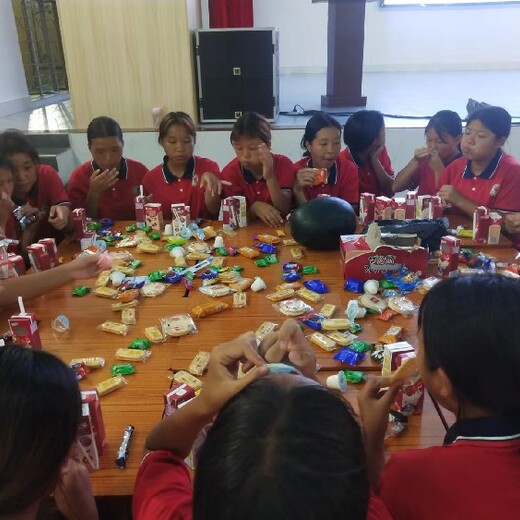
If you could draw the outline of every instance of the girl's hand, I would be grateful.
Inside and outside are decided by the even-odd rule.
[[[218,412],[226,402],[248,385],[257,379],[267,374],[268,370],[265,366],[265,362],[256,350],[256,338],[253,332],[248,332],[233,340],[215,347],[211,353],[208,371],[203,388],[198,398],[202,402],[207,413],[213,414]],[[239,362],[246,363],[252,367],[243,378],[237,379]]]
[[[96,276],[102,271],[98,263],[99,259],[99,255],[90,254],[86,254],[77,257],[63,267],[68,270],[71,278],[76,280],[92,278]]]
[[[118,176],[119,172],[114,167],[113,169],[104,171],[98,170],[94,171],[91,176],[89,182],[89,191],[98,196],[115,186],[118,180]]]
[[[38,221],[42,220],[46,217],[46,213],[37,208],[32,206],[29,204],[25,204],[22,208],[21,212],[23,216],[30,217],[36,217],[36,221]]]
[[[504,215],[504,226],[506,230],[510,233],[520,233],[520,213],[508,213]]]
[[[463,198],[459,191],[455,187],[451,185],[443,185],[439,191],[439,195],[441,198],[443,203],[447,205],[451,204],[452,205],[459,206]]]
[[[317,371],[316,368],[316,357],[313,348],[303,333],[298,323],[292,319],[288,319],[283,324],[278,334],[278,349],[283,355],[282,359],[286,359],[291,364],[299,370],[304,376],[315,380]]]
[[[209,172],[205,172],[201,177],[200,182],[200,186],[204,191],[208,192],[212,196],[216,196],[221,194],[222,190],[222,184],[220,180],[213,173]]]
[[[68,226],[70,214],[70,210],[69,206],[65,205],[55,205],[51,206],[49,214],[49,222],[56,230],[61,230]]]
[[[414,159],[419,162],[423,160],[428,159],[431,157],[431,152],[429,148],[425,147],[417,149],[414,152]]]
[[[283,219],[279,210],[278,210],[273,206],[265,202],[257,201],[252,204],[250,208],[251,212],[258,218],[268,225],[272,227],[278,227],[284,223]]]
[[[316,177],[316,172],[314,168],[304,168],[297,171],[296,181],[296,185],[301,188],[305,188],[313,186],[314,181]]]
[[[369,158],[372,163],[377,160],[379,160],[379,157],[385,147],[385,144],[383,144],[372,150],[369,154]]]
[[[69,458],[61,470],[61,478],[54,491],[54,497],[58,508],[63,515],[69,520],[98,520],[99,517],[95,500],[92,491],[88,470],[81,464]]]
[[[0,224],[7,221],[8,217],[14,208],[15,206],[11,199],[5,192],[1,192],[0,199]]]
[[[379,377],[370,377],[358,395],[358,402],[362,424],[366,439],[369,443],[382,444],[384,439],[388,423],[388,416],[391,405],[401,383],[394,383],[386,392],[382,393],[381,389],[383,385],[388,384],[388,379]]]
[[[439,173],[445,168],[445,166],[441,158],[439,157],[438,152],[434,151],[433,150],[430,154],[430,159],[429,157],[428,163],[430,167],[434,172]]]
[[[259,160],[263,167],[263,178],[267,181],[273,178],[274,174],[273,163],[273,157],[271,152],[268,146],[264,142],[258,146],[258,154]]]

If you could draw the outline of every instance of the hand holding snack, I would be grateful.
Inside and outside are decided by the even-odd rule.
[[[84,255],[81,255],[63,267],[68,270],[72,279],[83,279],[95,277],[101,272],[101,268],[98,263],[99,259],[99,255],[88,254]]]
[[[49,216],[49,222],[55,229],[60,230],[64,229],[69,224],[70,209],[68,205],[54,205],[50,207]]]
[[[299,187],[300,188],[307,188],[313,186],[316,178],[316,169],[312,168],[301,168],[297,173],[296,177],[295,188]]]
[[[201,177],[200,186],[204,191],[209,192],[209,194],[213,196],[220,195],[222,190],[222,183],[213,173],[209,172],[205,172]]]
[[[414,155],[413,156],[416,161],[420,161],[429,159],[431,156],[431,152],[429,148],[425,147],[421,148],[419,148],[414,151]]]
[[[114,167],[110,170],[106,170],[102,171],[99,169],[93,172],[90,178],[90,184],[89,191],[98,196],[105,192],[105,191],[114,187],[118,180],[118,176],[119,172]]]
[[[274,175],[273,158],[270,148],[264,143],[263,143],[258,146],[258,154],[259,160],[263,167],[263,178],[267,181],[273,178]]]
[[[199,397],[207,411],[214,414],[233,396],[255,380],[267,374],[267,370],[264,366],[265,362],[256,350],[256,337],[252,332],[248,332],[229,342],[220,345],[214,348],[211,354],[204,386]],[[239,362],[249,362],[253,367],[244,377],[237,379]]]

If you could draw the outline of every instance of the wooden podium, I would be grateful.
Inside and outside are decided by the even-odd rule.
[[[326,107],[366,106],[366,97],[361,95],[364,42],[365,0],[328,0],[327,72],[327,93],[321,97],[321,105]],[[313,0],[313,3],[322,2],[327,0]]]

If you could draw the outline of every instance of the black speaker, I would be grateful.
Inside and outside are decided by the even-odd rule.
[[[254,111],[273,121],[278,117],[279,108],[278,32],[272,28],[254,28],[250,29],[220,29],[198,30],[196,34],[196,51],[199,97],[199,114],[201,122],[233,122],[244,113]]]

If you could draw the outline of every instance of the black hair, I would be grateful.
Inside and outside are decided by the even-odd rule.
[[[0,155],[0,169],[3,169],[11,171],[14,175],[15,171],[15,168],[12,162],[6,157],[2,155]]]
[[[20,513],[51,492],[58,481],[61,466],[65,461],[77,434],[81,409],[81,397],[74,374],[64,363],[50,353],[18,346],[0,347],[0,518]]]
[[[511,128],[511,123],[512,119],[510,114],[503,108],[495,106],[489,106],[475,111],[467,118],[467,124],[475,120],[480,121],[487,129],[495,134],[497,138],[506,138],[509,136]]]
[[[181,111],[176,112],[170,112],[163,117],[160,123],[159,128],[158,142],[160,143],[166,136],[170,128],[175,125],[183,125],[186,129],[189,135],[193,138],[193,142],[197,141],[196,140],[196,130],[194,122],[190,115]]]
[[[320,112],[313,115],[306,124],[305,131],[301,141],[301,148],[307,152],[304,156],[309,154],[306,149],[306,145],[314,140],[318,132],[324,128],[331,127],[338,129],[341,135],[342,128],[340,123],[333,117],[323,112]]]
[[[232,145],[241,137],[258,138],[264,142],[267,146],[271,146],[271,128],[270,124],[264,116],[255,112],[247,112],[237,119],[233,126],[230,136],[230,141]]]
[[[24,134],[18,130],[14,129],[10,129],[0,133],[0,155],[8,157],[15,154],[22,153],[28,155],[35,164],[39,164],[39,156],[37,150]]]
[[[472,275],[450,278],[439,283],[427,293],[421,304],[418,319],[418,325],[423,335],[425,361],[428,369],[433,370],[440,367],[445,371],[452,384],[460,403],[467,402],[496,414],[520,414],[520,386],[517,381],[520,370],[520,321],[518,314],[520,307],[520,282],[500,275]]]
[[[384,120],[383,116],[379,111],[371,110],[361,110],[351,115],[345,123],[343,136],[344,142],[349,148],[352,153],[360,153],[370,147],[377,138],[381,130],[384,126]]]
[[[194,486],[194,520],[261,520],[347,518],[354,520],[366,518],[369,490],[361,432],[348,404],[325,388],[317,385],[284,385],[276,382],[276,377],[268,377],[256,381],[230,400],[218,415],[200,452]]]
[[[425,134],[430,130],[434,130],[442,141],[444,142],[443,135],[447,134],[453,137],[458,137],[462,135],[462,122],[460,117],[456,112],[449,110],[442,110],[439,111],[431,117],[425,129]]]
[[[92,144],[92,140],[97,138],[114,137],[118,138],[123,143],[123,135],[122,130],[118,122],[107,116],[101,116],[92,120],[87,127],[87,141],[89,146]]]

